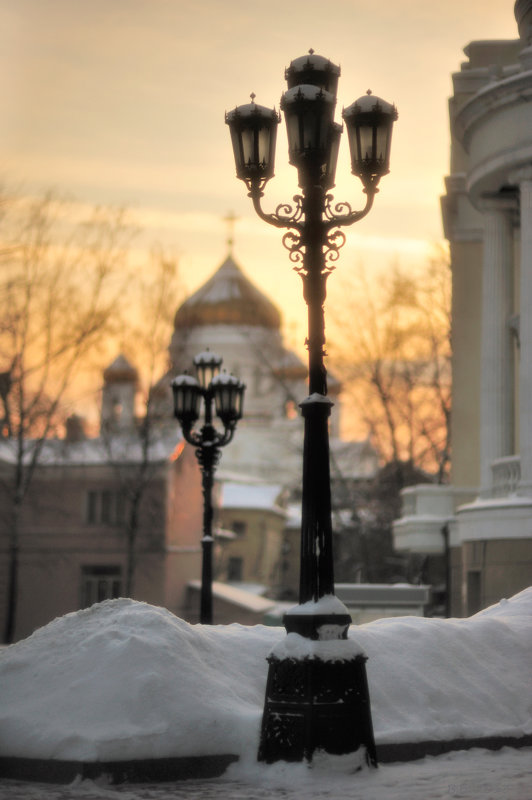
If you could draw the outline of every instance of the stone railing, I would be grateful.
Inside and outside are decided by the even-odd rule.
[[[497,459],[491,463],[492,477],[492,488],[491,495],[495,498],[501,498],[516,495],[521,475],[520,464],[520,456],[513,455]]]

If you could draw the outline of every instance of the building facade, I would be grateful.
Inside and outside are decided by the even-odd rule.
[[[18,565],[14,638],[23,638],[56,617],[103,600],[128,595],[149,603],[166,607],[183,618],[187,613],[187,582],[201,572],[201,485],[193,451],[176,438],[156,437],[145,458],[138,442],[130,433],[113,436],[112,452],[106,439],[48,440],[45,444],[18,519]],[[1,442],[0,447],[0,617],[3,627],[8,611],[8,574],[10,567],[9,535],[10,487],[15,466],[9,442]],[[132,493],[140,491],[134,531],[131,525]],[[139,469],[144,463],[150,472],[139,485]],[[128,592],[128,576],[131,569],[132,579]],[[132,535],[134,539],[132,550],[128,545]]]
[[[451,136],[451,165],[442,204],[444,232],[449,242],[453,285],[452,314],[453,358],[452,449],[451,487],[415,487],[405,491],[403,515],[395,524],[395,547],[413,552],[440,553],[447,559],[451,614],[468,615],[528,586],[532,581],[532,61],[532,0],[517,0],[515,8],[519,37],[511,41],[472,41],[464,50],[467,59],[453,76],[453,93],[449,105]]]

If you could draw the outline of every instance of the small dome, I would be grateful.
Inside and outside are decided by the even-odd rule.
[[[279,329],[281,324],[281,315],[276,307],[243,273],[232,257],[228,256],[226,260],[208,281],[182,304],[176,313],[174,325],[176,329],[213,325],[248,325]]]
[[[104,380],[106,384],[113,383],[136,383],[138,379],[138,372],[136,368],[131,365],[124,355],[120,354],[104,371],[103,374]]]

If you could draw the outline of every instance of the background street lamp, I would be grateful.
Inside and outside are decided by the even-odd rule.
[[[327,375],[324,363],[326,282],[346,238],[340,228],[361,220],[371,209],[381,176],[388,174],[392,128],[398,114],[394,106],[368,93],[343,111],[350,147],[352,172],[361,179],[367,202],[361,211],[354,211],[347,202],[336,203],[328,190],[333,188],[342,126],[333,121],[340,68],[311,50],[307,55],[292,61],[285,74],[289,87],[280,100],[286,123],[290,163],[297,168],[301,194],[294,197],[293,204],[280,204],[274,213],[264,213],[261,204],[264,186],[274,173],[276,129],[281,117],[276,110],[257,105],[254,99],[226,114],[226,122],[230,127],[237,177],[244,181],[258,216],[271,225],[287,229],[282,241],[303,281],[303,291],[308,310],[309,396],[301,404],[304,426],[301,552],[299,605],[284,615],[285,629],[317,643],[304,657],[286,656],[286,648],[271,653],[259,758],[266,761],[311,759],[317,747],[331,753],[349,753],[365,745],[368,763],[376,763],[364,654],[350,655],[347,633],[351,618],[345,607],[334,595],[328,423],[332,403],[327,396]],[[325,660],[318,644],[326,639],[338,639],[338,660]]]
[[[229,443],[233,437],[237,422],[242,416],[245,385],[233,376],[219,370],[224,360],[208,350],[194,358],[197,379],[187,374],[177,376],[172,382],[174,401],[174,413],[181,426],[185,440],[196,447],[195,451],[202,474],[203,506],[202,571],[200,607],[200,623],[211,624],[213,620],[212,603],[212,548],[213,544],[212,523],[213,516],[212,493],[215,470],[219,460],[221,448]],[[198,431],[193,429],[199,417],[202,398],[204,406],[204,423]],[[213,424],[213,406],[224,427],[223,432],[217,431]]]

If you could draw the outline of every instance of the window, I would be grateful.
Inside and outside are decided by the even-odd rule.
[[[228,582],[241,582],[243,573],[243,559],[240,557],[230,557],[228,561],[227,578]]]
[[[108,599],[114,599],[121,596],[122,588],[122,572],[120,566],[82,566],[81,571],[81,607],[84,608],[88,607],[95,603]]]
[[[240,537],[245,537],[247,530],[247,522],[240,520],[234,520],[231,527],[233,532]]]
[[[481,572],[476,570],[472,570],[467,572],[467,610],[468,616],[478,613],[481,609]]]
[[[124,522],[125,514],[125,498],[123,493],[110,490],[88,490],[86,498],[86,522],[90,524],[96,524],[119,525]]]
[[[113,496],[110,491],[101,491],[101,514],[100,518],[101,522],[110,524],[112,520],[112,502]]]
[[[94,524],[98,521],[97,516],[98,512],[97,511],[98,493],[95,491],[89,491],[87,495],[87,513],[86,518],[88,523]]]

